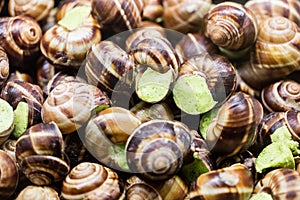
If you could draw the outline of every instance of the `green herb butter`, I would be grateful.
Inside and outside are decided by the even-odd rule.
[[[19,102],[16,109],[14,111],[14,125],[13,136],[17,138],[19,138],[24,132],[27,129],[28,125],[28,104],[24,102]]]
[[[65,15],[58,23],[59,25],[64,27],[71,31],[79,27],[82,23],[85,18],[90,14],[91,10],[91,8],[87,6],[77,6],[65,14]]]
[[[14,124],[14,118],[13,109],[11,105],[9,103],[2,99],[0,99],[0,133],[6,133],[3,135],[8,135],[12,132]]]
[[[252,200],[273,200],[272,196],[270,194],[263,192],[261,193],[255,194],[249,199]]]

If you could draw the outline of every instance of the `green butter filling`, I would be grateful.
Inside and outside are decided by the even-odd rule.
[[[189,76],[184,76],[180,78],[177,80],[173,89],[173,97],[176,104],[180,109],[189,114],[201,114],[206,112],[210,110],[215,106],[217,102],[213,99],[212,95],[207,85],[205,78],[195,75],[187,75]]]
[[[77,6],[65,14],[65,15],[58,23],[59,25],[64,27],[71,31],[79,27],[82,23],[85,18],[90,14],[91,10],[91,8],[87,6]]]
[[[117,165],[118,166],[123,170],[125,171],[129,171],[129,166],[127,165],[126,154],[125,149],[126,143],[119,143],[117,144],[112,144],[112,145],[109,149],[109,154]]]
[[[199,128],[201,135],[205,140],[206,138],[206,133],[209,126],[212,120],[217,116],[218,110],[219,109],[213,109],[203,115],[200,120]]]
[[[151,103],[155,103],[160,101],[164,99],[168,93],[170,88],[170,84],[172,83],[173,77],[172,70],[167,71],[169,72],[164,73],[160,73],[151,69],[149,66],[147,69],[142,75],[137,84],[137,94],[140,99],[146,102]]]
[[[9,103],[2,99],[0,99],[0,133],[7,131],[13,126],[14,120],[14,115],[12,106]]]
[[[261,193],[255,194],[249,199],[252,200],[273,200],[272,196],[270,194],[263,192]]]
[[[15,110],[14,111],[14,126],[13,135],[15,138],[19,138],[26,130],[28,126],[28,113],[29,107],[28,109],[28,104],[24,102],[19,102]]]

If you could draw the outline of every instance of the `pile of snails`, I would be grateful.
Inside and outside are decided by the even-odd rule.
[[[300,2],[296,0],[250,0],[246,1],[176,0],[0,0],[0,199],[9,200],[47,199],[76,200],[96,199],[127,200],[149,199],[166,200],[226,199],[241,200],[272,199],[299,199],[300,191],[300,47]],[[287,152],[284,156],[273,154]]]

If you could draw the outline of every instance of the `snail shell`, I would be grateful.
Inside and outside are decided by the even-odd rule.
[[[146,20],[157,21],[161,20],[160,18],[162,17],[164,9],[162,4],[162,0],[143,0],[144,7],[143,5],[143,7],[142,18]]]
[[[88,53],[86,58],[85,69],[85,73],[87,77],[89,83],[98,87],[110,94],[114,91],[118,91],[114,87],[118,84],[122,83],[129,86],[133,81],[134,75],[134,71],[135,67],[133,58],[116,44],[110,41],[101,41],[99,44],[93,45]]]
[[[1,172],[0,181],[0,198],[3,199],[8,199],[15,191],[17,187],[19,178],[19,172],[16,164],[12,157],[9,154],[2,150],[0,150],[0,168]]]
[[[267,18],[260,23],[258,36],[254,47],[251,51],[249,60],[240,64],[237,69],[242,80],[251,87],[255,89],[260,89],[276,81],[280,80],[284,77],[299,69],[300,57],[300,52],[297,47],[300,41],[300,36],[299,27],[293,22],[286,18],[279,16]]]
[[[174,121],[162,120],[152,120],[142,124],[135,129],[128,139],[125,147],[127,163],[132,173],[140,173],[146,178],[152,180],[164,180],[173,176],[181,167],[184,159],[190,149],[191,141],[191,137],[189,129],[182,123]]]
[[[8,5],[8,11],[10,15],[10,16],[25,15],[31,17],[37,21],[40,21],[46,18],[49,13],[54,6],[54,0],[9,0]]]
[[[153,182],[145,181],[136,176],[129,177],[126,181],[126,199],[129,200],[143,199],[148,200],[183,200],[186,195],[188,191],[188,187],[186,183],[178,176],[176,176],[176,175],[165,181],[159,182]]]
[[[168,0],[169,1],[164,1],[164,6],[163,21],[164,27],[170,29],[178,31],[182,33],[189,33],[202,32],[204,27],[204,17],[210,9],[212,5],[210,0],[185,0],[177,1],[173,2]]]
[[[30,185],[26,187],[20,192],[15,200],[25,200],[32,199],[47,200],[49,199],[54,200],[58,200],[60,199],[57,192],[52,188],[47,186],[38,186]]]
[[[61,1],[58,5],[57,7],[56,20],[57,21],[61,20],[66,14],[74,8],[78,6],[84,6],[91,7],[91,0],[67,0],[65,1]]]
[[[225,49],[232,50],[239,50],[244,49],[251,46],[255,42],[257,37],[258,31],[257,23],[254,15],[251,11],[242,5],[238,3],[232,2],[224,2],[216,5],[209,11],[205,19],[205,35],[216,45]]]
[[[271,0],[273,1],[265,0],[250,0],[252,1],[248,1],[245,3],[245,7],[246,7],[252,11],[256,18],[259,24],[265,18],[275,16],[282,16],[287,18],[295,22],[299,27],[300,23],[300,12],[299,14],[300,6],[300,2],[297,0],[287,0],[289,1],[281,0]]]
[[[104,199],[118,200],[121,196],[123,192],[123,188],[120,181],[117,173],[110,169],[99,164],[95,163],[87,162],[83,162],[74,167],[66,177],[63,182],[61,190],[61,194],[62,198],[66,200],[85,199],[91,199],[106,200]]]
[[[16,143],[17,141],[12,139],[8,139],[1,145],[0,149],[1,147],[1,150],[5,151],[8,155],[10,155],[15,162],[16,162],[15,151],[16,147]]]
[[[44,89],[47,85],[49,81],[55,74],[55,66],[50,63],[44,56],[42,56],[37,60],[36,67],[36,79],[37,83],[43,90],[44,92]]]
[[[251,173],[249,169],[245,165],[241,164],[234,164],[234,165],[216,170],[211,171],[204,174],[200,175],[197,179],[191,186],[187,199],[191,200],[202,199],[237,199],[246,200],[250,198],[254,185]]]
[[[265,108],[270,112],[282,112],[287,111],[291,109],[299,110],[300,112],[300,83],[290,80],[282,80],[277,82],[276,82],[264,88],[263,89],[261,93],[262,102]]]
[[[86,16],[83,16],[80,18],[81,22],[77,24],[77,26],[72,27],[68,27],[64,24],[60,23],[64,18],[61,20],[54,26],[45,32],[41,40],[40,47],[42,54],[54,64],[61,68],[66,69],[62,66],[69,66],[69,69],[73,69],[77,70],[85,59],[86,54],[93,44],[100,42],[101,38],[100,26],[90,13]]]
[[[2,90],[1,93],[1,98],[5,99],[6,101],[10,103],[14,110],[17,106],[19,102],[26,102],[28,105],[28,126],[41,122],[41,111],[43,100],[44,102],[43,92],[39,86],[31,83],[25,82],[18,80],[14,80],[16,81],[9,81]]]
[[[108,28],[114,32],[117,33],[124,31],[133,29],[138,27],[142,20],[142,16],[143,2],[142,0],[113,0],[109,1],[103,0],[92,0],[92,13],[93,15],[101,26]]]
[[[266,174],[265,177],[260,180],[259,181],[256,185],[254,189],[254,193],[266,192],[271,194],[273,199],[296,199],[299,197],[300,193],[300,185],[299,183],[300,177],[299,173],[295,170],[284,168],[278,168],[280,169],[275,169]]]
[[[10,74],[8,79],[7,82],[11,81],[12,82],[16,81],[14,80],[19,80],[25,82],[32,83],[33,85],[33,80],[31,76],[27,73],[18,71],[17,69],[16,71],[15,71]]]
[[[2,17],[0,20],[0,45],[4,48],[6,52],[9,56],[11,63],[19,67],[25,64],[29,60],[31,60],[39,53],[40,49],[39,47],[42,36],[42,31],[39,24],[35,20],[30,17],[24,16],[16,16],[14,17]]]
[[[82,126],[89,118],[93,109],[94,109],[98,106],[104,105],[106,106],[110,105],[110,100],[101,90],[94,86],[86,83],[78,82],[65,82],[61,83],[52,90],[49,94],[42,106],[41,114],[43,122],[48,123],[54,121],[62,132],[64,134],[72,133]]]
[[[231,156],[243,151],[247,149],[254,143],[256,136],[256,129],[263,116],[263,108],[259,101],[252,97],[242,92],[238,92],[229,98],[219,109],[216,117],[212,121],[209,125],[207,130],[205,139],[209,147],[215,154],[225,156]]]
[[[3,86],[8,78],[10,69],[9,66],[9,62],[8,57],[5,50],[1,47],[0,48],[0,89]]]
[[[21,170],[29,180],[33,183],[37,185],[48,185],[54,182],[57,182],[61,180],[68,174],[69,170],[69,163],[68,158],[63,152],[63,147],[64,145],[61,132],[60,131],[55,123],[52,122],[48,124],[40,123],[30,127],[25,132],[17,141],[16,146],[16,158]]]
[[[110,154],[112,154],[110,150],[111,148],[115,152],[119,150],[117,144],[126,143],[127,139],[133,132],[135,128],[139,126],[141,122],[133,113],[126,109],[119,107],[110,107],[98,113],[91,118],[88,123],[85,130],[85,145],[88,150],[102,163],[106,165],[115,169],[122,169],[122,166],[119,165],[115,157]]]

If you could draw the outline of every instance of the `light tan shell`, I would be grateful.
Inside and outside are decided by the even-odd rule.
[[[60,200],[60,199],[57,192],[53,188],[46,186],[38,186],[30,185],[26,187],[20,192],[15,200],[27,200],[31,199],[48,200]]]
[[[25,15],[31,17],[37,21],[41,21],[47,17],[51,10],[54,6],[54,0],[9,0],[8,5],[8,11],[10,15],[10,16]]]

